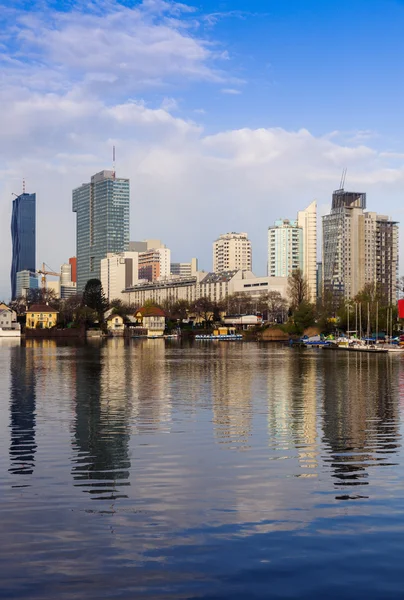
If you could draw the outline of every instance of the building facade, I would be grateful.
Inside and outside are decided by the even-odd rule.
[[[149,249],[147,251],[139,253],[139,279],[144,279],[148,281],[154,281],[160,278],[170,278],[171,258],[171,251],[165,247],[161,247]]]
[[[69,259],[69,263],[71,267],[71,280],[73,283],[77,283],[77,259],[76,257],[72,257],[70,258]]]
[[[124,293],[125,301],[130,304],[142,305],[150,299],[160,305],[166,302],[174,303],[178,300],[184,300],[192,302],[200,298],[205,297],[217,302],[224,300],[227,296],[237,293],[245,293],[258,300],[263,293],[271,291],[280,292],[283,298],[287,298],[287,278],[257,277],[250,271],[231,271],[220,273],[209,273],[198,271],[195,276],[180,278],[180,277],[152,282],[140,282],[131,288],[126,289]]]
[[[123,299],[123,290],[134,285],[138,282],[138,262],[139,252],[123,252],[114,254],[110,252],[101,262],[101,281],[104,293],[109,301],[116,299]]]
[[[46,305],[33,305],[27,310],[26,317],[26,329],[33,329],[38,328],[45,329],[54,327],[57,323],[58,312],[52,308]]]
[[[333,193],[331,212],[323,217],[323,292],[328,292],[341,301],[354,298],[367,284],[379,285],[386,301],[393,304],[396,299],[396,283],[398,271],[398,224],[387,217],[373,212],[365,212],[367,194],[338,190]]]
[[[12,252],[11,279],[11,297],[13,301],[18,296],[17,291],[17,273],[23,271],[29,271],[34,273],[36,269],[36,194],[23,193],[15,198],[13,202],[11,224]]]
[[[252,250],[251,243],[248,237],[247,233],[240,233],[230,232],[232,233],[222,234],[213,244],[213,272],[220,273],[235,270],[241,270],[252,271]]]
[[[108,253],[117,253],[127,251],[129,243],[129,209],[130,205],[129,188],[129,179],[116,178],[115,172],[105,170],[91,177],[90,183],[86,183],[73,190],[72,209],[76,213],[77,281],[77,290],[82,292],[88,280],[94,278],[101,279],[101,260],[106,257]]]
[[[305,210],[298,212],[297,224],[302,230],[302,249],[303,275],[308,285],[309,299],[312,303],[316,301],[317,291],[317,202],[313,201]]]
[[[275,222],[274,226],[268,229],[268,277],[288,277],[295,270],[299,269],[303,271],[303,230],[295,220],[283,219]]]
[[[196,274],[198,270],[198,258],[192,258],[190,263],[171,263],[171,275],[175,275],[181,277],[190,277]]]
[[[16,277],[16,298],[22,297],[26,297],[27,293],[29,289],[38,289],[39,285],[37,276],[35,273],[28,270],[17,272]]]

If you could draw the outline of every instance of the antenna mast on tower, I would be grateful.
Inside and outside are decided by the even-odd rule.
[[[27,193],[26,192],[25,183],[25,178],[23,178],[23,194]]]
[[[116,164],[115,145],[113,147],[113,176],[115,180],[116,172]]]
[[[344,190],[345,180],[346,178],[347,168],[344,168],[342,172],[342,174],[340,184],[340,190]]]

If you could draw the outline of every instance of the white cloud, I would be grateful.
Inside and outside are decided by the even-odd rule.
[[[240,90],[232,88],[224,88],[220,90],[222,94],[235,95],[240,95],[242,92]]]

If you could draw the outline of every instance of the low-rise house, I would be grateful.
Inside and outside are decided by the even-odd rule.
[[[139,327],[145,330],[148,337],[158,337],[163,336],[165,328],[165,312],[159,307],[151,306],[149,307],[142,307],[135,312],[135,319],[137,327]]]
[[[20,325],[17,321],[17,315],[13,310],[3,303],[0,303],[0,337],[15,337],[20,336]]]
[[[108,316],[106,320],[108,332],[113,335],[124,335],[125,326],[123,317],[121,315],[112,313]]]
[[[26,317],[26,329],[32,329],[39,328],[44,329],[51,328],[57,325],[57,321],[58,311],[47,305],[43,305],[37,304],[38,305],[33,305],[27,310]]]

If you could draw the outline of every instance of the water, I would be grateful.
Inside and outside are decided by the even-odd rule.
[[[58,599],[145,598],[171,599],[322,598],[403,598],[404,504],[402,430],[404,400],[404,356],[367,355],[310,350],[300,351],[281,346],[218,342],[182,347],[176,343],[160,340],[95,342],[87,345],[56,345],[54,341],[27,341],[26,346],[4,341],[0,348],[0,491],[1,497],[0,598]]]

